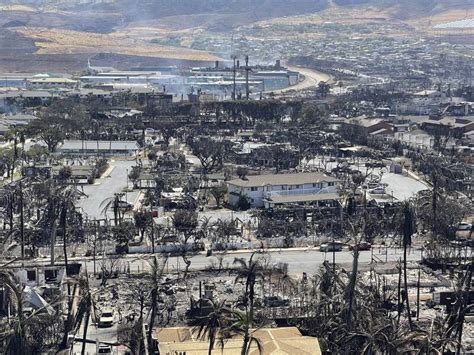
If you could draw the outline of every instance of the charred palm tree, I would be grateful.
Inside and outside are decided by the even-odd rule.
[[[236,281],[241,280],[245,280],[245,289],[244,300],[245,312],[236,312],[237,320],[234,324],[234,328],[240,332],[243,336],[244,343],[242,349],[242,355],[248,354],[249,348],[249,343],[251,340],[251,330],[254,318],[254,311],[255,289],[256,281],[263,278],[263,268],[259,260],[255,258],[255,253],[253,253],[248,261],[244,258],[234,258],[234,265],[238,265],[237,272]]]
[[[166,261],[160,261],[155,254],[151,262],[149,262],[150,266],[150,270],[147,276],[149,280],[151,287],[150,298],[151,296],[151,306],[150,317],[148,326],[147,341],[147,345],[150,352],[153,352],[154,347],[152,333],[153,335],[153,330],[157,313],[157,306],[159,293],[159,289],[161,285],[163,274],[165,264],[166,266]]]
[[[79,279],[80,294],[80,298],[75,320],[75,326],[74,328],[77,332],[83,324],[82,342],[81,355],[85,355],[87,335],[89,324],[90,318],[93,311],[93,297],[91,289],[89,285],[89,280],[86,272],[86,275]]]
[[[237,267],[237,275],[234,281],[245,280],[245,300],[244,304],[249,307],[253,309],[255,296],[255,286],[257,279],[261,279],[263,276],[263,268],[259,260],[255,257],[256,253],[254,251],[248,261],[244,258],[235,258],[234,263]]]
[[[34,345],[35,339],[31,335],[31,330],[39,324],[47,325],[45,321],[47,313],[45,307],[36,310],[30,315],[25,315],[23,307],[23,291],[18,285],[11,274],[4,271],[0,271],[0,288],[3,288],[7,302],[7,306],[11,310],[13,315],[8,322],[3,325],[0,329],[0,343],[4,343],[2,349],[4,353],[8,355],[27,354],[35,352]]]
[[[403,262],[404,284],[404,290],[405,294],[408,317],[409,325],[411,330],[413,330],[413,324],[411,315],[409,295],[408,294],[407,271],[407,248],[411,246],[412,239],[411,241],[412,236],[415,232],[416,228],[415,214],[412,206],[409,202],[405,202],[403,208],[403,213],[404,217],[403,224],[403,232],[402,234],[403,238],[402,242],[403,246]]]
[[[208,354],[211,355],[217,340],[221,350],[223,350],[225,342],[229,335],[228,333],[231,319],[231,311],[225,304],[225,300],[221,301],[210,300],[212,309],[207,316],[197,318],[191,321],[190,325],[193,327],[193,332],[197,333],[197,338],[208,341],[209,343]]]
[[[100,204],[100,208],[102,208],[102,209],[101,213],[106,216],[107,216],[107,212],[110,208],[111,209],[113,210],[114,218],[114,225],[119,225],[122,223],[124,215],[124,208],[122,208],[120,203],[121,199],[124,195],[124,193],[118,193],[111,197],[106,199]]]
[[[243,340],[243,344],[241,350],[241,355],[249,355],[252,345],[255,344],[260,355],[263,353],[263,345],[260,339],[255,336],[255,332],[259,329],[253,329],[253,310],[245,312],[235,310],[233,313],[233,323],[230,325],[229,330],[230,334],[234,335],[238,335],[242,336]]]

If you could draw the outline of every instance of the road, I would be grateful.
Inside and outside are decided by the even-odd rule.
[[[93,341],[105,342],[108,343],[113,344],[117,343],[117,334],[118,326],[116,321],[112,327],[104,328],[100,328],[96,326],[93,322],[91,316],[89,323],[87,334],[87,339]],[[94,343],[87,343],[85,348],[86,354],[91,355],[97,354],[97,345]],[[72,355],[77,355],[81,354],[82,346],[82,342],[78,341],[74,343]],[[82,338],[83,335],[84,323],[82,323],[80,328],[77,333],[76,337]],[[112,354],[118,354],[116,347],[112,347]]]
[[[102,204],[104,200],[114,197],[115,193],[123,192],[127,186],[127,170],[129,173],[136,162],[131,160],[124,161],[120,161],[111,161],[110,164],[114,168],[109,175],[96,180],[95,184],[91,185],[84,185],[82,190],[87,196],[87,197],[79,201],[78,205],[89,219],[99,219],[104,218],[104,214],[102,212],[103,208]],[[134,191],[126,193],[126,200],[133,205],[138,196],[138,191]],[[111,210],[107,212],[109,217],[113,217],[113,213]],[[125,201],[125,195],[123,199]]]
[[[304,80],[292,86],[283,89],[277,90],[270,90],[275,94],[280,94],[285,93],[291,91],[299,91],[311,88],[315,88],[320,81],[330,81],[333,79],[330,75],[323,73],[310,69],[301,67],[291,66],[288,65],[287,67],[289,70],[296,71],[305,76]]]
[[[333,253],[325,253],[315,249],[307,249],[273,250],[268,252],[271,258],[271,263],[288,263],[289,273],[295,275],[300,275],[305,272],[311,275],[316,273],[325,260],[332,262]],[[387,249],[375,247],[373,251],[364,251],[360,253],[359,262],[362,265],[367,265],[371,262],[372,256],[378,265],[384,265],[385,261],[392,263],[398,261],[402,256],[402,250],[395,248],[388,248],[388,253],[386,254]],[[149,254],[128,254],[122,261],[123,268],[129,267],[131,272],[142,271],[150,266],[147,261],[151,258]],[[205,269],[213,263],[218,264],[217,256],[207,257],[203,252],[190,258],[191,262],[190,270],[196,271]],[[336,263],[350,270],[353,260],[353,253],[347,250],[334,253]],[[235,258],[244,258],[248,260],[253,252],[247,251],[239,251],[237,252],[230,252],[225,255],[223,261],[223,266],[227,265],[231,266]],[[174,273],[178,270],[182,271],[184,269],[181,257],[169,257],[165,270],[168,272]],[[410,249],[407,261],[421,261],[421,252],[418,250]],[[86,264],[88,272],[93,272],[93,263],[91,258],[88,258]]]
[[[351,251],[345,250],[335,253],[323,253],[316,249],[293,249],[291,250],[272,250],[267,253],[270,255],[270,263],[288,263],[290,274],[301,277],[304,271],[310,276],[315,274],[326,259],[331,264],[334,256],[337,264],[350,271],[353,259],[353,255]],[[402,257],[402,250],[395,248],[380,248],[376,247],[371,251],[365,251],[361,252],[359,258],[360,270],[367,270],[368,266],[374,258],[376,267],[383,268],[393,268],[393,264]],[[98,328],[90,319],[87,337],[90,341],[98,340],[102,342],[117,343],[117,322],[111,328]],[[149,253],[142,255],[128,255],[124,256],[121,268],[130,267],[131,272],[141,272],[149,267],[148,261],[150,257]],[[198,254],[191,258],[192,263],[190,270],[204,270],[213,262],[218,264],[217,256],[207,257],[203,254]],[[252,253],[247,251],[236,251],[227,253],[224,257],[223,266],[232,265],[235,257],[249,259]],[[176,273],[177,269],[183,271],[183,263],[180,257],[169,257],[165,268],[165,273]],[[421,257],[421,251],[412,249],[408,254],[408,261],[419,261]],[[95,354],[96,344],[86,344],[86,353],[91,354]],[[73,354],[80,354],[82,342],[76,342],[73,349]],[[93,263],[89,257],[85,264],[89,272],[93,272]],[[83,331],[83,325],[76,336],[82,337]],[[113,348],[113,353],[116,353],[117,349]],[[263,257],[260,253],[257,257]],[[388,263],[384,263],[386,259]]]

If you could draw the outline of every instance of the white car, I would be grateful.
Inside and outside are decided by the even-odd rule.
[[[114,321],[114,314],[112,309],[104,309],[101,314],[100,319],[99,317],[99,322],[98,326],[101,327],[110,327],[113,325]]]

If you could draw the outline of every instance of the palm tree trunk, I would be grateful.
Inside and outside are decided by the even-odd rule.
[[[151,308],[151,314],[149,322],[147,338],[147,344],[149,351],[150,352],[151,352],[153,348],[153,343],[152,345],[153,340],[152,338],[153,330],[156,314],[156,309],[157,297],[158,291],[156,287],[154,287],[151,293],[151,303],[152,301]]]
[[[352,329],[352,316],[354,303],[356,283],[357,280],[358,266],[359,251],[356,246],[355,250],[354,251],[353,264],[353,268],[350,279],[348,296],[349,300],[349,304],[347,318],[347,327],[349,331],[349,333]]]
[[[183,276],[183,279],[186,280],[190,265],[191,265],[191,261],[186,257],[186,254],[183,254],[182,257],[183,261],[185,264],[185,268]],[[186,253],[186,252],[187,251],[183,252]]]
[[[151,236],[152,250],[152,254],[154,254],[155,250],[155,236],[154,223],[153,216],[152,214],[151,223]]]
[[[72,316],[72,305],[74,298],[75,297],[70,297],[68,301],[68,312],[66,317],[64,334],[63,337],[62,342],[60,346],[60,350],[62,349],[66,349],[68,336],[71,329],[72,321],[73,323]],[[74,285],[73,292],[71,293],[76,294],[76,291],[77,285]]]
[[[56,265],[55,264],[55,252],[56,234],[57,229],[56,224],[56,220],[53,220],[51,227],[51,256],[50,261],[52,266]]]
[[[214,346],[215,338],[215,336],[211,335],[209,337],[209,342],[208,355],[212,355],[212,351]]]
[[[432,207],[433,217],[432,234],[432,238],[436,238],[437,234],[437,200],[438,186],[437,177],[435,176],[433,183]]]
[[[25,249],[24,230],[24,211],[23,196],[22,185],[21,180],[19,185],[20,189],[20,226],[21,246],[21,256],[23,260],[25,257]]]
[[[68,267],[67,246],[67,235],[66,237],[67,231],[67,206],[63,205],[62,218],[62,223],[63,243],[63,251],[65,264],[66,272],[66,277],[67,275],[68,271]],[[68,285],[68,296],[70,296],[70,291],[69,282]]]
[[[397,295],[397,327],[400,321],[401,311],[402,304],[401,301],[401,267],[399,264],[398,268],[399,274],[398,280]]]
[[[88,305],[85,316],[85,320],[83,332],[83,340],[81,352],[81,355],[85,355],[86,354],[85,350],[86,346],[86,341],[88,328],[90,315],[90,305]]]
[[[246,326],[245,331],[242,348],[241,351],[241,355],[248,355],[249,349],[248,350],[250,337],[249,334],[249,330],[248,326]]]
[[[404,243],[404,258],[403,262],[404,274],[404,288],[406,299],[407,310],[410,329],[413,330],[413,324],[411,314],[409,297],[408,293],[407,276],[407,243]]]
[[[9,218],[10,232],[14,231],[13,230],[13,226],[14,222],[13,223],[14,211],[14,196],[12,193],[10,198],[9,205]]]

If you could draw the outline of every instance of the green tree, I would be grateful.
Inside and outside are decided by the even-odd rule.
[[[218,185],[220,186],[215,186],[210,189],[210,192],[211,194],[214,198],[216,202],[217,207],[221,207],[220,206],[227,193],[227,187],[224,185]]]
[[[130,241],[132,241],[135,234],[135,227],[133,223],[127,221],[112,227],[112,235],[117,244],[118,250],[127,250],[129,245]]]
[[[39,118],[31,122],[27,128],[27,132],[31,135],[39,136],[46,144],[50,152],[54,152],[59,144],[63,141],[68,132],[78,132],[83,127],[86,117],[86,113],[84,107],[70,99],[56,99],[50,106],[42,109],[39,114]]]
[[[202,168],[203,174],[207,174],[213,171],[222,167],[223,159],[225,152],[225,147],[224,142],[202,137],[203,138],[195,139],[190,141],[190,146],[193,153],[200,161]]]
[[[173,222],[173,226],[180,235],[180,250],[182,259],[186,266],[183,278],[186,279],[190,265],[191,265],[191,261],[188,255],[189,251],[189,247],[188,243],[193,235],[195,240],[198,238],[198,234],[196,232],[198,225],[198,215],[195,211],[181,210],[177,210],[174,214],[172,218]]]
[[[236,172],[237,175],[240,179],[245,180],[247,175],[248,175],[248,169],[244,167],[239,167],[241,166],[237,167]]]
[[[244,211],[248,210],[251,206],[249,199],[246,195],[241,194],[237,202],[237,206],[239,210]]]
[[[136,228],[139,230],[140,234],[140,241],[143,241],[145,233],[146,230],[151,227],[153,222],[151,213],[148,211],[138,211],[134,213],[134,220]]]

